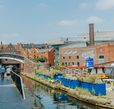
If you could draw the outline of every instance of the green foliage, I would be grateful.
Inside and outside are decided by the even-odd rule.
[[[93,87],[92,90],[92,92],[90,92],[94,95],[95,95],[95,91]]]
[[[53,69],[56,70],[60,70],[60,66],[54,66]]]
[[[44,62],[48,61],[47,60],[47,58],[45,57],[39,57],[37,61]]]
[[[81,76],[77,76],[76,79],[80,81],[83,81],[84,78]]]
[[[89,91],[87,89],[79,88],[74,89],[80,94],[85,95],[91,95]]]
[[[101,98],[108,100],[111,100],[111,98],[109,98],[106,96],[100,95],[100,93],[97,97],[98,99]]]
[[[84,82],[95,83],[96,79],[97,79],[96,75],[90,75],[86,77],[83,79]]]
[[[39,69],[40,65],[41,64],[37,64],[37,69]]]
[[[36,62],[46,62],[47,60],[47,58],[45,57],[35,57],[32,59]]]

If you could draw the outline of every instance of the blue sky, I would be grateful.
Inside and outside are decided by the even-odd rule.
[[[87,33],[88,31],[88,24],[91,23],[95,23],[95,31],[109,31],[114,30],[114,0],[0,0],[0,40],[4,43],[15,43],[19,42],[26,43],[43,43],[47,41],[55,38],[64,37],[76,36],[82,33]]]

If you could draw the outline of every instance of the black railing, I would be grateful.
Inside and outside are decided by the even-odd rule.
[[[23,97],[24,100],[25,98],[25,94],[22,80],[21,76],[12,71],[11,73],[11,77],[15,84],[20,93]]]

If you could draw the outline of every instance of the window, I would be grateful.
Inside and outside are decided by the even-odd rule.
[[[100,55],[98,60],[100,64],[101,63],[105,63],[105,59],[103,55]]]
[[[105,56],[101,55],[100,54],[99,59],[104,59],[104,57]]]
[[[65,62],[66,67],[67,66],[67,62]]]
[[[65,59],[65,57],[62,58]]]
[[[72,65],[74,65],[74,62],[72,62]]]
[[[79,56],[77,56],[77,59],[79,59]]]
[[[56,50],[59,50],[59,47],[56,47]]]
[[[69,59],[71,59],[71,56],[69,56]]]
[[[64,62],[61,64],[64,65]]]
[[[68,64],[70,67],[70,62]]]
[[[77,66],[80,66],[80,64],[81,63],[77,62]]]

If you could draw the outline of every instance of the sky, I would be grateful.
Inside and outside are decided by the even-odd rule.
[[[95,29],[95,31],[113,31],[114,29],[114,0],[0,0],[0,40],[4,43],[15,43],[19,42],[24,43],[36,43],[38,44],[42,43],[46,43],[46,41],[51,40],[62,37],[70,37],[79,35],[83,33],[88,33],[88,24],[90,23],[94,23]]]

